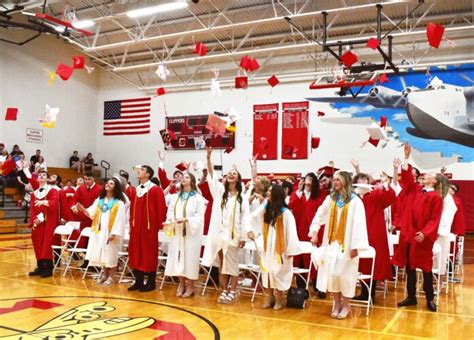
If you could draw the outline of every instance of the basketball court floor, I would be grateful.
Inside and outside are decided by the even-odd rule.
[[[43,279],[26,275],[34,266],[35,260],[29,235],[10,234],[0,236],[0,339],[62,339],[71,338],[94,339],[110,338],[117,339],[334,339],[344,337],[352,339],[404,339],[409,338],[472,339],[474,332],[474,264],[465,264],[465,282],[450,285],[448,294],[441,293],[438,313],[428,312],[424,306],[424,298],[420,296],[418,307],[398,309],[395,303],[404,297],[403,284],[396,289],[390,283],[388,296],[383,301],[383,292],[378,292],[376,304],[367,318],[363,307],[355,307],[347,320],[334,320],[329,317],[331,303],[329,298],[325,300],[312,299],[304,309],[288,309],[277,311],[261,309],[262,297],[258,295],[252,304],[250,295],[242,294],[234,305],[221,305],[216,303],[217,293],[209,289],[204,296],[198,295],[187,300],[175,297],[176,286],[166,283],[162,289],[146,293],[128,292],[126,283],[106,287],[97,285],[92,278],[81,279],[80,273],[76,271],[63,277],[60,270],[51,278]]]

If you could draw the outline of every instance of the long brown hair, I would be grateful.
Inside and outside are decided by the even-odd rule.
[[[282,215],[282,208],[288,208],[288,207],[285,201],[286,194],[284,189],[281,185],[273,184],[271,187],[271,192],[270,199],[266,206],[264,214],[264,222],[269,224],[276,220],[281,213]]]
[[[339,194],[343,197],[342,198],[346,203],[350,201],[350,199],[352,191],[352,177],[350,173],[346,171],[337,171],[334,177],[338,178],[342,185],[342,189],[341,193],[339,193],[334,189],[334,184],[330,194],[332,200],[336,201],[338,197]]]
[[[236,183],[237,197],[237,201],[239,202],[240,206],[240,211],[242,208],[242,189],[243,191],[242,179],[241,174],[236,170],[231,170],[236,172],[238,176],[238,179]],[[225,179],[224,184],[224,189],[225,189],[222,197],[221,210],[222,208],[223,210],[226,205],[228,200],[229,190],[229,184],[227,180],[228,179]]]
[[[434,188],[440,195],[443,199],[446,197],[449,192],[450,185],[449,181],[446,176],[445,176],[441,174],[436,174],[436,180],[437,182]]]
[[[191,183],[191,192],[196,191],[197,191],[197,188],[196,179],[194,175],[190,173],[185,173],[190,177]],[[183,186],[181,183],[180,188],[180,195],[184,192],[183,190]],[[183,173],[183,177],[184,179],[184,175]]]

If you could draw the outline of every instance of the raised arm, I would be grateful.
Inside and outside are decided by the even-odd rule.
[[[214,176],[214,170],[213,165],[211,160],[212,150],[212,146],[211,148],[210,146],[206,148],[207,152],[207,164],[208,174],[212,179]]]
[[[362,171],[360,171],[359,161],[355,158],[351,160],[351,163],[354,168],[354,169],[357,175],[358,174]]]

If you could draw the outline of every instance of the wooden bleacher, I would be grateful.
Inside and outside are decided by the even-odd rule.
[[[72,180],[73,182],[79,177],[84,175],[80,174],[79,173],[78,175],[77,170],[68,168],[50,167],[48,167],[48,172],[50,175],[53,174],[58,174],[62,179],[62,183],[65,184],[68,179]],[[94,176],[95,178],[97,183],[102,184],[103,180],[101,177],[101,170],[99,169],[94,171]]]

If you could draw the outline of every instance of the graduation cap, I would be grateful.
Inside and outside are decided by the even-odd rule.
[[[380,140],[384,140],[387,138],[386,137],[383,130],[381,126],[377,125],[376,123],[372,123],[367,129],[368,132],[370,136],[368,142],[376,147],[379,143]]]
[[[242,57],[240,61],[240,67],[244,69],[244,70],[248,70],[250,66],[251,58],[246,55]]]
[[[58,65],[55,72],[61,79],[65,81],[69,79],[72,75],[74,70],[73,68],[65,64],[62,63]]]
[[[311,140],[311,148],[314,149],[318,148],[320,144],[320,137],[312,137]]]
[[[7,108],[5,118],[6,121],[15,121],[17,120],[17,116],[19,112],[19,109],[17,108]]]
[[[442,40],[445,29],[444,26],[430,22],[427,26],[426,29],[427,38],[430,46],[435,47],[433,48],[438,48]]]
[[[46,103],[46,107],[44,116],[39,119],[39,121],[43,127],[50,128],[54,128],[55,126],[55,122],[59,113],[59,108],[53,108],[49,107]]]
[[[380,84],[382,84],[389,81],[389,79],[386,73],[382,73],[382,75],[381,73],[378,79]]]
[[[369,137],[368,142],[374,146],[375,147],[377,147],[380,141],[379,139],[375,139],[371,137]]]
[[[158,77],[164,81],[166,81],[167,78],[170,73],[169,69],[167,67],[164,63],[160,63],[158,66],[156,71],[155,72],[155,73]]]
[[[334,174],[340,169],[333,167],[335,166],[327,165],[329,166],[324,166],[318,169],[318,177],[320,177],[324,175],[330,177],[334,176]]]
[[[248,77],[246,76],[237,76],[235,79],[235,88],[240,89],[247,89],[248,87]]]
[[[381,116],[380,127],[382,127],[382,128],[386,126],[387,124],[387,117],[385,116]]]
[[[175,166],[178,170],[182,171],[186,171],[187,169],[188,168],[186,163],[185,162],[181,162]]]
[[[380,45],[380,41],[376,38],[373,38],[373,37],[369,39],[366,46],[374,50]]]
[[[217,135],[221,135],[225,134],[226,130],[226,121],[220,117],[214,114],[209,114],[208,119],[206,124],[206,128],[207,128]]]
[[[267,79],[268,84],[272,87],[274,87],[279,84],[280,81],[279,80],[275,75],[272,75],[271,77]]]
[[[158,96],[165,95],[167,92],[165,88],[164,87],[161,87],[157,88],[156,92]]]
[[[74,56],[72,57],[73,61],[73,69],[83,69],[85,65],[85,60],[84,56]]]
[[[321,111],[317,111],[317,116],[320,117],[324,117],[325,115],[325,113]]]
[[[175,136],[173,131],[169,129],[163,129],[159,131],[161,137],[164,144],[167,145],[171,143],[171,141],[175,139]]]
[[[358,61],[358,56],[350,50],[349,50],[345,52],[340,58],[344,65],[349,68]]]
[[[251,58],[250,61],[248,69],[248,71],[252,71],[251,72],[258,70],[260,67],[259,63],[258,63],[257,59],[253,58]]]
[[[205,56],[207,53],[207,48],[204,44],[200,42],[197,42],[196,41],[194,50],[191,52],[200,56]]]

